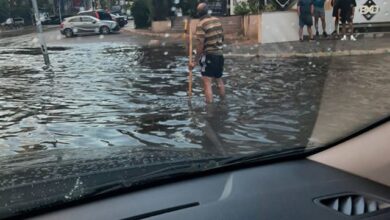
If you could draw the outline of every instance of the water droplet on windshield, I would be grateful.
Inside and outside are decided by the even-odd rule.
[[[99,38],[100,39],[104,39],[104,35],[100,35]]]
[[[311,60],[310,62],[308,62],[309,65],[313,65],[312,64]]]
[[[165,33],[164,37],[167,38],[171,35],[169,33]]]
[[[38,38],[34,37],[32,40],[33,43],[37,43],[38,42]]]
[[[169,54],[168,53],[167,51],[165,52],[164,53],[165,56]]]

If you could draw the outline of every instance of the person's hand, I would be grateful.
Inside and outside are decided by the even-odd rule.
[[[191,71],[196,65],[196,63],[191,61],[192,62],[189,62],[188,66]]]

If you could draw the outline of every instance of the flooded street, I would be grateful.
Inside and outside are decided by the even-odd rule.
[[[305,146],[309,145],[321,105],[327,102],[336,105],[345,105],[352,111],[375,102],[372,111],[381,116],[390,113],[389,84],[390,55],[382,55],[311,58],[226,58],[225,73],[227,100],[222,102],[217,98],[214,104],[205,106],[199,70],[194,73],[194,93],[191,102],[187,95],[187,59],[183,46],[168,43],[164,46],[149,46],[150,39],[128,36],[114,35],[106,37],[90,36],[82,38],[62,39],[57,32],[49,32],[47,36],[52,68],[43,71],[43,61],[34,35],[0,39],[0,156],[55,149],[133,147],[151,146],[165,148],[192,148],[219,155],[241,154]],[[352,103],[333,103],[334,99],[344,92]],[[359,89],[368,93],[370,98],[357,96]],[[343,84],[352,90],[339,92]],[[327,96],[323,96],[325,84],[327,88]],[[332,109],[327,112],[332,115]]]

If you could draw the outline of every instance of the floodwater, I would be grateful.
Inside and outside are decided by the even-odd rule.
[[[357,90],[344,92],[356,95],[355,103],[347,106],[352,110],[370,104],[370,98],[380,97],[379,114],[388,114],[390,105],[388,95],[390,56],[384,55],[326,58],[226,58],[225,77],[227,96],[226,101],[220,101],[216,96],[214,105],[205,105],[200,78],[197,69],[194,74],[194,92],[191,101],[187,95],[187,60],[182,48],[174,45],[159,47],[107,42],[76,44],[50,47],[50,56],[53,68],[46,70],[42,69],[42,57],[39,50],[22,43],[8,44],[3,40],[0,45],[0,156],[4,156],[55,149],[134,147],[150,146],[165,148],[190,148],[221,155],[244,154],[262,151],[279,150],[309,145],[321,104],[326,101],[323,97],[324,86],[338,88],[345,83],[355,88],[368,89],[373,92],[369,98],[356,96]],[[333,80],[326,84],[328,76],[345,76],[342,81]],[[368,81],[370,87],[364,87]]]

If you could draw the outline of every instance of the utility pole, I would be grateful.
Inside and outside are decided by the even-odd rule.
[[[50,65],[50,62],[48,53],[47,46],[42,33],[42,25],[38,9],[37,1],[36,0],[32,0],[32,4],[33,6],[36,23],[37,30],[38,34],[39,41],[41,45],[41,49],[44,59],[45,65],[48,66]]]
[[[58,0],[59,15],[60,23],[62,22],[62,18],[61,9],[61,5],[62,1],[60,0]]]

